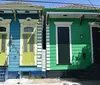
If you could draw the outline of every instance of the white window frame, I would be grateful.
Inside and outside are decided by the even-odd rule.
[[[93,42],[92,31],[92,27],[100,27],[100,25],[91,24],[96,22],[90,22],[88,23],[90,26],[90,31],[91,43],[91,54],[92,58],[91,56],[92,63],[94,63],[94,59],[93,54],[94,54],[93,49]]]
[[[68,27],[69,29],[69,41],[70,47],[69,45],[70,49],[70,63],[72,63],[72,51],[71,38],[71,28],[72,22],[54,22],[56,26],[56,64],[59,64],[58,59],[59,61],[58,56],[58,27]]]
[[[7,34],[7,35],[6,48],[7,48],[6,51],[7,49],[6,54],[7,52],[6,58],[8,58],[7,61],[8,66],[9,64],[9,44],[8,46],[9,42],[9,38],[10,28],[11,19],[4,19],[1,17],[0,16],[1,21],[0,22],[0,27],[5,27],[6,28],[6,32],[0,32],[2,34]]]
[[[23,45],[22,47],[23,43],[21,42],[23,42],[22,35],[25,34],[29,34],[33,32],[24,32],[24,28],[27,27],[32,27],[34,29],[38,27],[37,26],[38,19],[32,19],[29,17],[25,19],[19,19],[20,25],[21,23],[20,28],[20,65],[22,65],[22,59],[23,47],[22,49]],[[35,61],[35,65],[37,65],[37,45],[35,43],[34,47],[35,57],[34,55]],[[37,29],[36,29],[35,36],[36,34],[35,39],[37,42]],[[27,20],[31,19],[30,20],[30,21]]]
[[[26,27],[23,29],[23,32],[27,34],[28,33],[33,33],[31,32],[25,32],[24,30]],[[27,26],[33,28],[33,32],[35,30],[34,27],[30,26]]]

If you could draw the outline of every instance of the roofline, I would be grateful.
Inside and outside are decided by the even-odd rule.
[[[89,15],[95,15],[98,14],[97,12],[47,12],[47,14],[89,14]],[[100,14],[100,13],[99,14]]]
[[[44,11],[46,15],[46,12],[95,12],[99,13],[100,12],[99,8],[98,10],[92,9],[73,9],[61,8],[45,8]]]
[[[11,10],[19,9],[17,10],[22,9],[26,10],[24,9],[29,10],[27,9],[32,10],[43,10],[45,8],[42,6],[38,6],[30,4],[32,5],[30,5],[24,4],[26,5],[17,4],[19,5],[15,4],[11,3],[12,4],[8,3],[10,4],[5,3],[4,4],[0,4],[0,9],[3,9],[1,10],[6,9],[6,10],[13,9]]]

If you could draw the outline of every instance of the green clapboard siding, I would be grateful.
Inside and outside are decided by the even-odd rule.
[[[85,68],[92,63],[91,56],[91,42],[90,38],[91,40],[90,35],[90,27],[88,23],[89,22],[94,21],[94,19],[83,19],[81,26],[80,23],[80,19],[57,19],[51,18],[53,19],[48,19],[50,20],[50,24],[49,28],[50,32],[50,70],[59,70],[74,69],[81,69]],[[58,22],[56,21],[61,22],[73,22],[73,23],[71,27],[71,41],[72,43],[71,42],[72,48],[72,64],[70,65],[56,65],[56,28],[54,22]],[[84,36],[82,37],[84,38],[80,38],[80,35]],[[85,55],[87,57],[84,57],[84,53]]]
[[[6,51],[7,53],[6,46],[6,40],[5,43],[5,51],[2,51],[2,34],[0,34],[0,66],[4,66],[6,63]]]

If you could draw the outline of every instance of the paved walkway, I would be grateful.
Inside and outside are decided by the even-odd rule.
[[[31,84],[27,83],[30,85],[100,85],[100,80],[91,80],[85,81],[87,80],[82,81],[75,79],[61,79],[63,80],[57,79],[32,79],[32,80]],[[1,85],[3,85],[2,81],[0,84]],[[24,84],[28,84],[25,82],[25,83],[23,82]],[[7,83],[3,84],[6,85],[7,85]],[[13,83],[8,83],[11,84]],[[13,84],[15,85],[15,83]],[[18,85],[18,84],[17,83],[17,85]],[[21,84],[20,83],[20,85],[21,85]]]

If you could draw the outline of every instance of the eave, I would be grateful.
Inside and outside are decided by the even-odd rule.
[[[45,8],[44,10],[46,15],[46,12],[100,12],[100,9],[94,10],[96,9],[73,9],[61,8]]]

